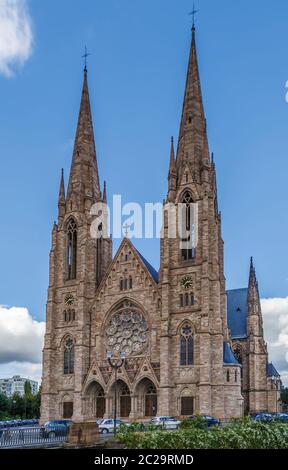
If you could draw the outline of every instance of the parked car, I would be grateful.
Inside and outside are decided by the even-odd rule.
[[[103,418],[102,419],[98,419],[97,418],[96,423],[98,426],[104,421],[105,421]]]
[[[107,419],[104,419],[100,421],[102,422],[98,425],[100,434],[104,434],[113,433],[114,429],[114,419],[109,419],[111,418]],[[116,428],[118,428],[122,425],[124,424],[126,425],[130,425],[119,419],[116,419]]]
[[[219,426],[220,424],[220,420],[211,416],[208,416],[207,415],[203,416],[203,417],[206,422],[208,427]]]
[[[283,423],[288,423],[288,413],[276,413],[272,415],[273,419],[273,420]]]
[[[209,428],[214,426],[218,426],[221,424],[220,420],[211,416],[205,415],[203,416],[199,415],[197,416],[193,416],[189,417],[189,419],[194,420],[199,420],[199,426],[200,428],[204,428],[208,427]]]
[[[150,420],[150,424],[157,426],[162,426],[164,429],[169,430],[173,430],[178,429],[179,425],[180,425],[180,421],[178,421],[175,417],[165,416],[158,416],[160,417],[155,417]]]
[[[45,423],[40,432],[41,432],[41,436],[44,438],[53,438],[59,436],[65,436],[67,435],[69,431],[69,427],[71,426],[72,422],[71,420],[56,420],[52,421],[49,421]]]
[[[252,419],[256,422],[269,422],[273,421],[273,417],[272,414],[268,413],[259,413]]]

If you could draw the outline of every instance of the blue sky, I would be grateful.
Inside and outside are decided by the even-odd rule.
[[[0,305],[27,307],[35,319],[44,321],[48,273],[48,255],[50,247],[52,225],[57,215],[57,198],[61,166],[65,169],[66,179],[69,171],[83,76],[83,62],[81,58],[85,43],[92,54],[89,58],[89,84],[101,181],[107,179],[109,199],[113,193],[122,194],[123,202],[159,202],[166,196],[170,138],[178,134],[190,40],[192,2],[187,0],[83,0],[29,0],[28,4],[34,39],[31,57],[12,76],[0,75],[0,139],[1,145],[0,226]],[[250,255],[254,255],[262,297],[288,297],[287,233],[288,229],[288,154],[288,105],[285,99],[285,84],[288,79],[287,37],[288,3],[284,0],[278,0],[276,6],[267,0],[232,2],[228,0],[202,0],[197,2],[197,43],[203,95],[207,119],[210,148],[214,153],[217,168],[219,203],[223,216],[223,236],[225,243],[225,271],[228,289],[247,286]],[[134,244],[155,267],[159,267],[159,242],[143,240]]]

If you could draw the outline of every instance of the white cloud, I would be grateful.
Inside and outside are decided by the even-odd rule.
[[[265,338],[268,344],[269,355],[269,359],[275,365],[282,377],[283,382],[288,386],[288,297],[286,298],[276,298],[262,299],[261,302],[264,324],[264,328]]]
[[[23,65],[29,58],[31,56],[33,43],[33,37],[32,26],[27,4],[27,0],[0,0],[0,74],[10,77],[15,69],[15,67]]]
[[[17,375],[37,381],[40,386],[42,375],[42,363],[34,364],[27,362],[19,363],[21,362],[12,362],[5,364],[0,364],[0,378],[8,378]]]
[[[37,364],[41,363],[42,357],[43,340],[45,329],[45,323],[33,320],[26,308],[21,308],[15,307],[9,308],[0,306],[0,364],[5,364],[14,362],[21,363],[28,363]]]

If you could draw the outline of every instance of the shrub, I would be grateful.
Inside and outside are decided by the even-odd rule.
[[[206,420],[201,416],[196,416],[192,418],[194,419],[186,419],[182,421],[179,427],[179,428],[183,430],[188,429],[198,429],[206,429],[208,426],[208,424]]]
[[[244,422],[235,422],[225,428],[219,427],[212,429],[204,429],[188,425],[184,420],[183,428],[175,432],[170,432],[162,430],[143,432],[120,432],[118,437],[126,448],[135,449],[288,449],[288,426],[284,424],[275,423],[256,423],[249,420],[244,420]]]

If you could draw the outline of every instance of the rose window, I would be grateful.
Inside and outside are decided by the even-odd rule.
[[[140,355],[144,350],[147,345],[148,339],[148,328],[147,323],[142,313],[136,305],[130,302],[126,301],[117,306],[115,311],[111,317],[106,332],[106,341],[107,349],[114,353],[118,353],[123,352],[127,355]]]

